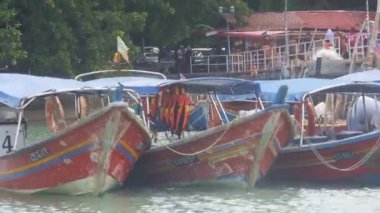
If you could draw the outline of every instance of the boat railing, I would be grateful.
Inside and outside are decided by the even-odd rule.
[[[201,61],[193,56],[190,62],[190,73],[194,73],[233,72],[251,72],[255,70],[259,72],[264,72],[268,70],[278,70],[284,66],[286,54],[286,45],[269,46],[269,45],[263,49],[252,50],[250,51],[236,52],[230,55],[213,55],[203,56]],[[349,42],[348,39],[336,36],[333,43],[329,45],[325,39],[320,39],[302,42],[290,41],[289,48],[289,63],[288,65],[290,68],[304,64],[309,61],[315,60],[320,50],[325,49],[335,50],[338,58],[349,60],[359,61],[363,59],[367,56],[367,50],[369,46],[369,34],[357,34],[356,37],[361,36],[356,47]],[[353,55],[355,47],[357,54]],[[366,35],[367,40],[363,39]]]
[[[359,34],[353,35],[348,37],[348,40],[345,51],[346,51],[349,57],[349,59],[351,59],[355,61],[361,60],[367,56],[367,51],[369,47],[369,43],[370,35],[369,33],[361,33],[363,34]],[[348,42],[350,41],[350,37],[352,37],[351,39],[355,41],[355,42]],[[356,47],[356,52],[354,55],[354,51]],[[357,45],[356,43],[356,41],[358,41]]]
[[[205,56],[200,60],[194,56],[190,62],[190,73],[203,72],[211,73],[214,72],[248,72],[254,70],[254,69],[259,71],[266,70],[280,69],[284,62],[286,54],[286,45],[280,45],[278,46],[268,46],[263,49],[254,50],[234,53],[230,55],[211,55]],[[312,60],[315,52],[325,47],[325,43],[324,39],[308,42],[292,43],[288,45],[289,47],[289,57],[291,61],[295,61],[296,58],[299,61]],[[335,41],[337,53],[340,53],[339,45],[340,43],[339,37],[336,37],[336,41]]]
[[[87,77],[94,77],[97,75],[107,74],[118,73],[122,73],[127,75],[132,74],[132,76],[143,77],[149,77],[161,79],[167,79],[167,78],[164,74],[157,72],[148,71],[142,70],[126,69],[123,69],[119,70],[102,70],[96,71],[80,74],[75,77],[75,80],[82,80]]]

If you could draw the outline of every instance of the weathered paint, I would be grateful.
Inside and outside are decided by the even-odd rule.
[[[141,155],[150,145],[150,135],[139,119],[129,112],[125,104],[113,104],[95,113],[94,113],[52,136],[50,139],[20,150],[0,158],[0,189],[16,192],[26,193],[43,192],[53,191],[57,193],[79,194],[84,193],[93,193],[98,194],[118,185],[121,186],[132,169],[136,161]],[[80,181],[86,182],[87,189],[80,187],[68,187]],[[116,181],[118,184],[111,183]]]
[[[277,130],[268,142],[269,146],[262,150],[264,153],[260,165],[258,177],[265,176],[277,156],[278,151],[277,146],[285,147],[293,136],[293,129],[289,115],[285,106],[284,107],[270,108],[249,116],[240,118],[228,124],[215,127],[201,133],[168,145],[179,152],[191,153],[202,150],[209,146],[222,135],[222,136],[216,145],[210,149],[195,155],[185,156],[177,154],[164,147],[153,148],[145,153],[136,165],[135,169],[131,175],[131,179],[127,180],[131,184],[177,185],[205,182],[209,183],[229,180],[234,181],[238,180],[245,182],[247,178],[250,166],[256,159],[257,155],[256,151],[262,138],[263,128],[272,115],[278,113],[279,117],[278,122],[273,122],[273,128]]]

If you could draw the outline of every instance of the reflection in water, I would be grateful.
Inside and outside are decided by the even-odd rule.
[[[198,187],[160,188],[133,188],[114,191],[101,196],[73,196],[51,195],[17,195],[4,192],[0,194],[0,212],[253,212],[360,212],[380,212],[380,189],[375,187],[365,188],[354,186],[338,186],[304,185],[272,184],[259,185],[253,192],[248,192],[242,189]]]
[[[75,212],[89,212],[93,210],[87,206],[86,202],[81,202],[86,197],[71,197],[56,195],[22,195],[7,193],[1,193],[0,196],[0,212]]]

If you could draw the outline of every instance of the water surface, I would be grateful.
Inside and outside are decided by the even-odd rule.
[[[380,188],[375,186],[365,187],[353,185],[294,184],[280,183],[262,183],[256,187],[253,191],[249,192],[243,189],[239,189],[227,187],[206,187],[202,186],[190,187],[164,188],[132,188],[113,191],[100,196],[30,195],[20,195],[4,192],[0,193],[0,212],[343,212],[380,212]]]

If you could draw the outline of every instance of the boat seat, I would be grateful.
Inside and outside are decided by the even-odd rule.
[[[344,130],[346,131],[341,131],[336,133],[335,135],[336,139],[342,139],[351,137],[363,134],[363,131],[348,131]]]
[[[328,141],[328,137],[326,136],[306,136],[303,138],[303,142],[304,144],[311,143],[319,143]],[[294,139],[293,139],[292,143],[295,144],[299,144],[300,142],[300,138],[296,138]]]

